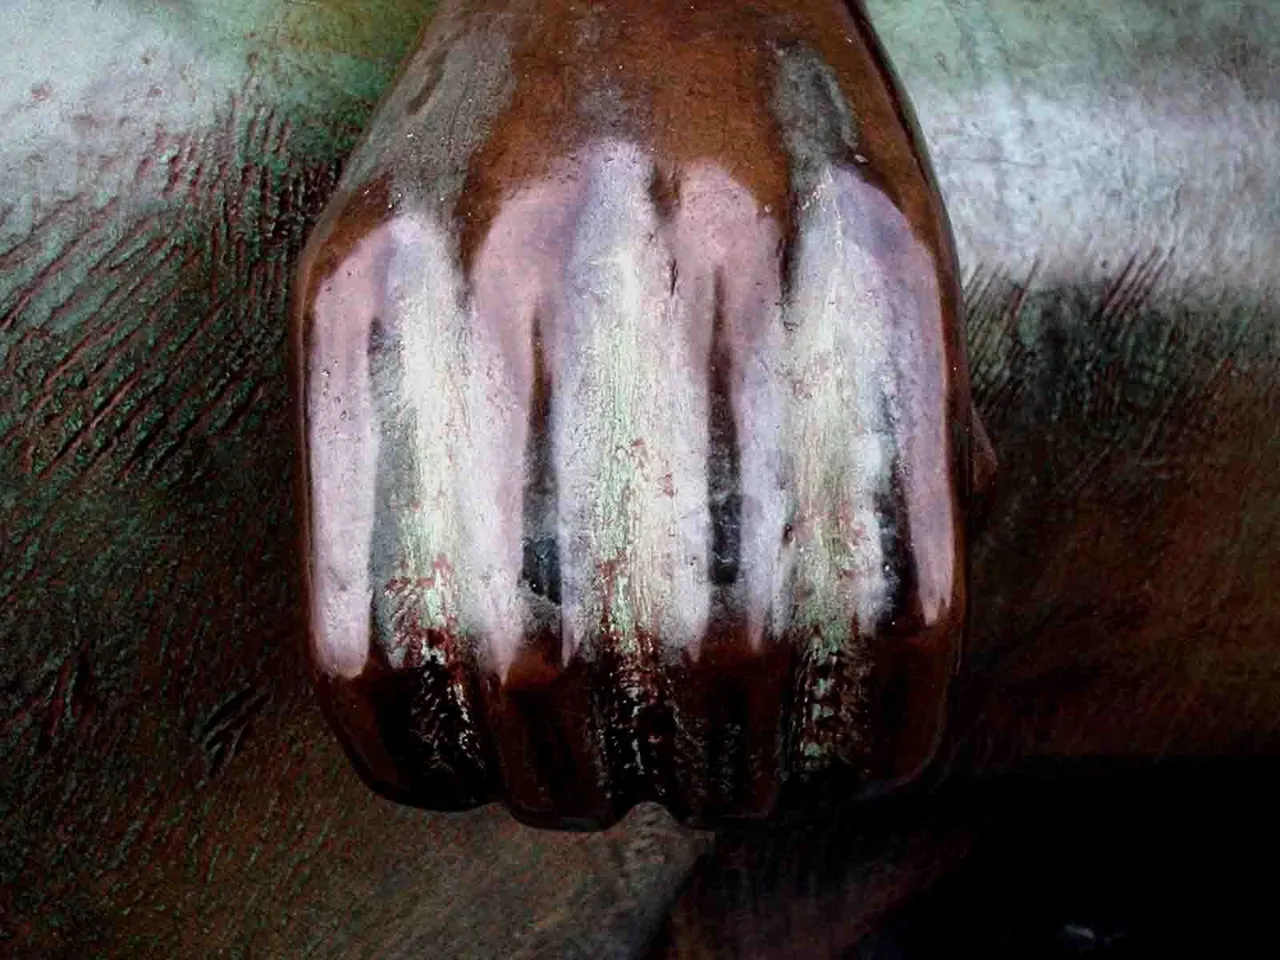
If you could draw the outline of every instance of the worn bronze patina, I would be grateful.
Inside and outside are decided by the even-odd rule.
[[[909,108],[860,6],[833,0],[567,3],[553,0],[454,2],[435,18],[377,113],[304,257],[296,290],[295,359],[303,451],[309,652],[321,698],[357,766],[377,789],[398,800],[449,810],[501,798],[521,820],[550,826],[607,826],[641,800],[656,800],[692,823],[770,814],[790,791],[870,795],[913,780],[929,762],[939,740],[966,619],[965,520],[970,489],[971,414],[950,228]]]
[[[950,785],[923,802],[832,812],[822,822],[721,830],[713,836],[678,828],[651,805],[595,834],[525,829],[493,805],[463,815],[397,807],[365,788],[324,722],[300,656],[304,606],[294,584],[293,410],[286,392],[287,294],[306,238],[432,0],[14,0],[0,32],[0,954],[45,957],[844,957],[859,953],[917,956],[879,936],[884,911],[922,897],[942,877],[965,891],[968,907],[919,917],[913,929],[974,956],[1061,954],[1052,922],[1038,948],[1012,939],[973,948],[983,916],[1091,925],[1090,906],[1109,886],[1139,892],[1172,948],[1142,942],[1140,930],[1118,948],[1136,955],[1248,954],[1267,939],[1267,890],[1252,880],[1274,863],[1271,758],[1280,750],[1280,6],[1267,0],[1116,3],[1115,0],[868,0],[868,9],[921,121],[953,225],[965,286],[967,346],[976,406],[1001,453],[998,501],[971,549],[973,615],[941,759]],[[995,889],[968,871],[947,880],[972,843],[1002,879]],[[1135,794],[1125,784],[1158,759],[1185,770]],[[1251,787],[1209,757],[1259,757]],[[667,953],[651,953],[652,935],[678,890]],[[1034,775],[1040,796],[1005,791],[1003,773]],[[1016,834],[994,863],[982,853],[997,830]],[[1086,876],[1045,847],[1067,850]]]

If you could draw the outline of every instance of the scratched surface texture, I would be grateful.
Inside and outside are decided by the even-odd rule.
[[[319,718],[299,661],[292,550],[291,443],[284,371],[286,291],[298,251],[368,113],[431,5],[420,0],[4,1],[0,63],[0,867],[0,952],[21,956],[634,956],[644,950],[685,878],[693,876],[663,935],[667,954],[711,957],[726,942],[748,956],[840,956],[882,914],[966,856],[972,832],[947,820],[895,825],[873,840],[848,823],[716,842],[644,809],[605,835],[537,834],[494,810],[447,816],[391,807],[361,786]],[[1280,551],[1280,307],[1280,10],[1267,1],[1162,3],[1155,0],[881,0],[867,5],[916,105],[954,219],[970,305],[969,338],[976,400],[1001,455],[1000,497],[975,551],[973,632],[948,767],[961,780],[1037,758],[1274,755],[1280,742]],[[717,877],[746,870],[731,896]]]

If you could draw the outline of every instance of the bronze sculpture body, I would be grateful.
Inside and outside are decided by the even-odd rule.
[[[832,0],[565,3],[457,2],[435,17],[374,118],[305,254],[295,296],[295,365],[301,420],[309,655],[325,708],[364,777],[392,798],[448,810],[500,799],[528,823],[605,826],[641,800],[657,800],[690,822],[770,814],[789,788],[869,795],[914,779],[936,750],[964,629],[971,414],[950,228],[909,109],[860,6]]]
[[[321,716],[301,658],[303,601],[291,578],[296,562],[286,306],[301,249],[374,107],[434,6],[430,0],[144,4],[123,0],[18,1],[1,34],[0,259],[0,643],[4,737],[0,737],[0,943],[13,956],[646,956],[675,890],[684,890],[666,955],[847,956],[888,910],[924,897],[976,841],[979,856],[1019,818],[1083,865],[1077,890],[1093,901],[1109,887],[1141,892],[1174,949],[1137,951],[1179,953],[1207,931],[1213,954],[1266,941],[1257,875],[1271,863],[1270,760],[1280,748],[1280,416],[1280,110],[1280,7],[1265,0],[1146,5],[1099,0],[868,0],[868,11],[917,108],[954,228],[964,279],[972,394],[1001,454],[1000,500],[972,541],[971,625],[943,751],[948,785],[921,803],[893,804],[897,827],[865,808],[837,812],[827,824],[694,833],[645,806],[608,832],[570,833],[523,829],[499,808],[447,815],[390,805],[359,781]],[[1080,899],[1058,897],[1072,872],[1026,830],[1000,872],[1015,898],[969,875],[954,877],[977,912],[918,926],[962,949],[979,916],[1081,923]],[[1253,789],[1223,771],[1216,757],[1256,758]],[[1040,946],[994,948],[1034,957],[1063,949],[1050,922]],[[1170,760],[1175,775],[1132,794],[1133,778]],[[1043,790],[1009,792],[1006,777],[1046,774]],[[936,815],[960,818],[958,836],[933,829]]]

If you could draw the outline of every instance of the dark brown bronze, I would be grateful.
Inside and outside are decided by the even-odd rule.
[[[550,826],[607,826],[638,801],[657,800],[690,823],[769,815],[793,792],[869,796],[916,779],[937,747],[965,626],[971,415],[953,248],[945,213],[907,103],[860,8],[834,0],[612,0],[604,3],[495,0],[453,3],[433,20],[381,107],[306,252],[296,288],[295,363],[301,412],[309,653],[320,698],[356,765],[376,789],[402,802],[452,810],[500,799],[523,821]]]

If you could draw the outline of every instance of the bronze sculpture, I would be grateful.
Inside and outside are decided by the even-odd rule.
[[[538,824],[606,826],[640,800],[657,800],[691,822],[770,814],[784,790],[825,786],[847,796],[875,794],[916,778],[936,749],[963,632],[972,429],[955,258],[946,216],[909,108],[860,5],[838,1],[578,3],[454,3],[437,14],[374,118],[306,252],[298,280],[295,345],[302,434],[310,658],[325,707],[362,774],[389,797],[448,810],[502,798],[521,819]]]
[[[18,2],[8,33],[0,185],[0,451],[6,779],[0,938],[20,955],[213,953],[357,955],[557,954],[643,940],[704,845],[647,807],[604,834],[520,830],[500,809],[448,815],[391,807],[358,780],[322,719],[298,655],[303,605],[293,584],[292,410],[286,393],[285,304],[299,250],[371,110],[434,4],[427,0],[149,4]],[[1011,770],[1077,776],[1107,756],[1117,776],[1091,781],[1099,807],[1123,829],[1112,795],[1153,757],[1270,756],[1280,728],[1276,662],[1278,494],[1276,284],[1277,7],[1270,3],[1117,4],[1104,0],[873,1],[867,9],[912,95],[948,205],[964,271],[973,394],[1001,454],[1000,501],[981,537],[971,539],[974,609],[939,807]],[[753,889],[728,906],[697,898],[681,912],[710,928],[696,939],[757,952],[783,935],[805,956],[823,956],[818,940],[848,947],[886,900],[917,897],[955,848],[913,843],[921,870],[889,869],[848,832],[883,829],[863,808],[837,815],[846,832],[776,831],[747,865],[717,842],[711,876],[749,877]],[[1180,785],[1156,798],[1180,830],[1266,824],[1237,809],[1215,819]],[[1180,866],[1186,893],[1230,888],[1230,873]],[[1160,904],[1181,938],[1191,913]],[[1220,847],[1265,858],[1255,839]],[[868,877],[892,882],[892,896],[867,887]],[[1058,821],[1035,802],[1023,814]],[[1194,916],[1224,928],[1201,903]]]

